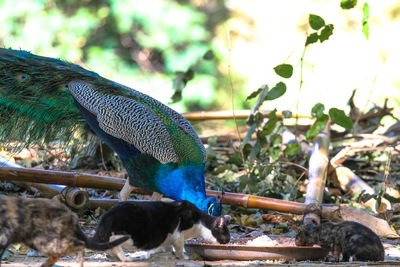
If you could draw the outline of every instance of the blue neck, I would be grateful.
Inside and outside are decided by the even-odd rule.
[[[156,184],[158,188],[162,191],[162,193],[171,198],[178,200],[188,200],[193,203],[204,200],[206,195],[205,194],[204,171],[204,166],[197,164],[182,164],[178,165],[172,164],[161,164],[156,175]]]

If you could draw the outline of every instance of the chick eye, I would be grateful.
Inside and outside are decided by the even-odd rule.
[[[23,74],[18,74],[17,76],[17,80],[21,82],[26,82],[30,80],[30,76],[27,74],[21,73]]]

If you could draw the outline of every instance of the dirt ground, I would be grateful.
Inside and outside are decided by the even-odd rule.
[[[260,260],[250,261],[223,260],[213,261],[203,260],[199,255],[191,254],[189,260],[178,260],[170,253],[160,253],[152,255],[151,259],[143,260],[139,260],[141,252],[131,252],[128,254],[136,260],[132,262],[122,262],[118,261],[105,252],[86,252],[84,267],[108,267],[127,266],[125,267],[136,266],[140,267],[147,266],[185,266],[189,267],[214,266],[286,266],[326,266],[328,265],[339,266],[400,266],[400,240],[383,240],[386,254],[384,262],[357,262],[339,263],[316,261],[292,261],[288,262],[270,261],[264,261]],[[6,267],[39,267],[47,258],[40,256],[27,256],[27,253],[20,253],[21,249],[16,252],[14,248],[10,248],[11,253],[8,256],[6,260],[3,260],[1,266]],[[64,267],[71,266],[77,266],[74,255],[61,258],[54,267],[60,266]]]

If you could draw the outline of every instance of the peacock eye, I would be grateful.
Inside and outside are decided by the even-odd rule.
[[[30,80],[30,76],[27,74],[18,74],[17,76],[17,80],[21,82],[26,82]]]
[[[69,90],[69,85],[67,84],[63,84],[65,85],[61,85],[61,90],[65,91],[68,90]]]

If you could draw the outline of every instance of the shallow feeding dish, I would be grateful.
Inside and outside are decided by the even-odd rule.
[[[278,260],[282,261],[297,260],[319,260],[324,258],[329,252],[319,247],[304,246],[286,245],[288,243],[293,243],[287,240],[292,240],[291,238],[287,238],[282,241],[277,243],[283,243],[283,245],[273,246],[248,245],[247,243],[242,240],[235,240],[227,244],[209,244],[196,241],[189,241],[185,243],[185,250],[189,253],[195,253],[208,260]]]

